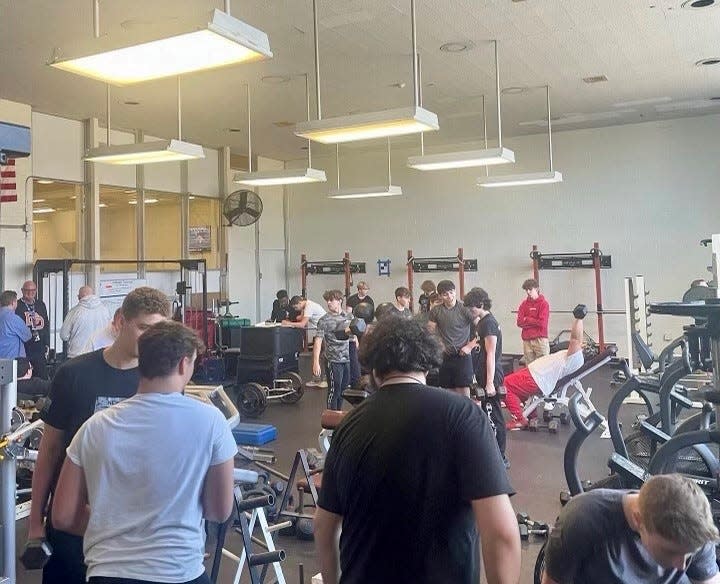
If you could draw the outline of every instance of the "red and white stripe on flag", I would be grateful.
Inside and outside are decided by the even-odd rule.
[[[15,159],[8,159],[6,165],[0,165],[0,203],[5,202],[17,202],[17,197]]]

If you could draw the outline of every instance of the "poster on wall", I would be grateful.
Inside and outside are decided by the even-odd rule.
[[[195,226],[193,227],[189,227],[188,238],[189,251],[192,253],[208,251],[211,251],[212,247],[211,242],[211,226]]]
[[[124,299],[128,293],[137,288],[143,286],[147,286],[147,280],[134,278],[111,278],[100,280],[98,287],[98,295],[106,306],[112,315],[122,304]]]

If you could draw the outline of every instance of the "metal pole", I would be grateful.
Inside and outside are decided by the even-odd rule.
[[[601,351],[605,350],[603,312],[602,301],[600,251],[598,242],[594,242],[593,249],[594,250],[593,263],[595,275],[596,298],[597,304],[598,338],[600,349]]]
[[[0,507],[0,523],[2,527],[2,573],[0,577],[6,578],[9,584],[16,584],[16,551],[15,547],[16,537],[15,497],[16,493],[16,464],[14,458],[6,455],[0,463],[0,495],[2,503]],[[11,426],[12,412],[17,402],[17,365],[15,360],[3,359],[0,363],[0,433],[4,436],[11,432]]]
[[[346,300],[350,295],[351,277],[351,268],[350,255],[349,251],[345,251],[343,259],[344,270],[345,288],[345,296]]]
[[[178,140],[181,141],[182,139],[182,116],[181,93],[181,79],[179,75],[177,78],[177,116],[178,136]]]
[[[413,267],[412,263],[413,253],[410,248],[407,252],[407,264],[406,262],[408,284],[408,288],[410,292],[411,301],[410,304],[410,310],[413,311],[414,307],[414,301],[413,286],[414,282],[413,271]]]
[[[251,122],[251,104],[250,89],[249,84],[246,85],[247,93],[247,116],[248,138],[248,173],[252,172],[252,145]]]
[[[533,244],[532,249],[533,253],[532,257],[533,263],[533,276],[536,281],[539,282],[539,262],[535,254],[538,250],[538,246]]]
[[[460,296],[461,300],[464,299],[465,291],[465,280],[464,257],[464,253],[463,248],[458,248],[458,254],[457,254],[459,262],[458,268],[459,278],[459,286]]]
[[[418,75],[418,104],[421,108],[423,104],[422,92],[421,63],[421,58],[418,52],[416,56]],[[424,132],[420,132],[421,156],[424,156]]]
[[[307,298],[307,291],[306,287],[307,283],[307,271],[306,266],[307,262],[307,258],[306,254],[301,254],[301,295],[305,298]]]
[[[486,104],[486,97],[484,93],[482,96],[482,107],[483,125],[484,147],[487,151],[488,147],[487,127]],[[489,176],[489,169],[488,165],[485,165],[486,176]]]
[[[551,106],[550,105],[550,90],[549,85],[546,85],[546,100],[547,108],[548,130],[548,146],[549,164],[549,168],[550,172],[553,172],[553,158],[552,135]]]
[[[100,34],[100,19],[99,0],[93,0],[93,29],[95,38],[99,38]]]
[[[314,44],[315,83],[316,102],[317,112],[317,119],[322,120],[322,114],[320,96],[320,75],[319,52],[318,25],[317,0],[313,0],[312,4],[313,8],[313,22]]]
[[[336,171],[337,179],[337,188],[339,191],[340,187],[340,172],[339,151],[339,144],[336,143],[336,167],[337,173]]]
[[[309,80],[309,73],[304,73],[305,81],[306,104],[307,108],[307,121],[310,121],[310,111],[311,107],[310,103]],[[312,168],[312,142],[308,139],[307,143],[308,145],[308,168]]]
[[[106,144],[109,148],[110,144],[111,122],[110,116],[111,112],[110,87],[110,84],[106,84],[106,123],[107,127],[106,132]]]
[[[415,108],[419,107],[421,98],[420,96],[419,81],[419,68],[418,59],[416,58],[417,52],[416,16],[416,11],[415,0],[410,0],[411,12],[412,53],[413,73],[413,104]]]
[[[494,46],[495,60],[496,82],[497,115],[498,131],[498,148],[502,148],[502,131],[501,112],[500,89],[499,55],[498,54],[498,41],[493,39]]]
[[[231,15],[231,11],[230,0],[224,0],[224,10],[226,14]]]

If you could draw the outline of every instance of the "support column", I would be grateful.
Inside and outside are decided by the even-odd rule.
[[[145,176],[143,163],[135,166],[136,170],[136,230],[137,228],[136,242],[137,250],[136,255],[138,260],[142,260],[146,259],[145,252]],[[137,264],[137,279],[143,279],[146,277],[146,268],[145,264]],[[141,130],[134,130],[135,143],[140,143],[144,142],[144,132]]]
[[[82,213],[80,222],[80,229],[79,248],[84,259],[95,260],[100,260],[100,218],[99,211],[100,195],[99,191],[100,187],[95,162],[84,162],[84,185],[81,204]],[[97,118],[90,118],[83,121],[84,137],[84,145],[86,150],[98,146],[100,133]],[[87,284],[96,289],[99,279],[99,266],[87,265],[85,271]]]
[[[189,165],[188,161],[181,161],[180,164],[181,214],[181,258],[186,259],[190,258],[189,245],[189,199],[190,195],[189,190]]]
[[[220,199],[219,214],[220,212],[219,222],[220,228],[218,234],[218,250],[220,262],[220,299],[228,299],[228,227],[225,227],[226,221],[222,214],[222,208],[224,200],[230,193],[230,164],[231,154],[229,146],[218,149],[218,182]]]

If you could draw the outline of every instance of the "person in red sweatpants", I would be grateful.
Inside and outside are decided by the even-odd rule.
[[[578,305],[573,312],[575,319],[572,325],[568,349],[547,355],[534,360],[527,367],[505,376],[504,383],[506,390],[505,403],[514,420],[506,422],[506,429],[511,430],[519,430],[528,427],[528,421],[523,414],[523,403],[532,396],[541,394],[547,396],[554,390],[558,380],[578,370],[584,363],[582,348],[583,336],[583,319],[587,311],[585,305]]]

